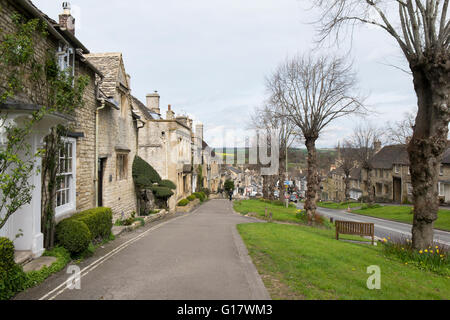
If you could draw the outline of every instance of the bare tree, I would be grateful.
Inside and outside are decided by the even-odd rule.
[[[409,143],[413,135],[414,126],[415,118],[414,120],[416,112],[409,112],[404,114],[404,119],[393,123],[388,123],[385,130],[385,135],[386,139],[385,139],[388,143],[397,144],[403,144],[405,145]]]
[[[321,40],[334,33],[337,39],[342,30],[346,27],[364,23],[374,25],[386,31],[398,44],[409,64],[413,78],[414,86],[418,99],[418,108],[413,135],[408,147],[411,167],[411,175],[414,202],[413,245],[416,249],[425,248],[432,244],[434,234],[433,227],[438,215],[439,202],[437,189],[440,164],[444,153],[447,148],[448,127],[450,118],[450,54],[449,50],[450,36],[450,23],[447,15],[450,0],[399,0],[393,1],[381,0],[377,1],[369,0],[313,0],[316,5],[323,9],[321,32]]]
[[[274,136],[278,138],[279,152],[279,168],[278,177],[271,176],[273,177],[264,176],[264,182],[271,185],[269,188],[264,188],[269,194],[269,199],[273,198],[273,194],[278,181],[280,188],[279,197],[280,201],[284,197],[281,189],[284,181],[287,177],[285,177],[287,165],[286,160],[286,152],[298,136],[294,130],[295,124],[291,122],[289,118],[279,116],[280,113],[279,106],[269,103],[267,103],[264,107],[256,108],[254,115],[252,117],[250,126],[257,129],[266,131],[268,137]]]
[[[352,170],[354,169],[357,162],[358,156],[358,150],[353,147],[351,141],[345,141],[343,147],[344,148],[340,148],[340,167],[344,175],[345,197],[346,201],[350,201],[350,182]]]
[[[308,188],[305,209],[310,219],[314,217],[317,209],[316,205],[320,183],[320,177],[318,171],[318,164],[316,142],[324,128],[337,119],[348,115],[362,109],[361,99],[351,93],[355,88],[356,79],[350,64],[339,58],[304,56],[297,56],[282,63],[266,83],[274,104],[280,106],[281,114],[289,118],[303,134],[308,152]]]
[[[366,173],[366,185],[368,196],[368,200],[369,204],[373,204],[375,201],[375,191],[373,186],[372,177],[373,166],[372,163],[372,159],[378,150],[377,144],[381,144],[380,139],[381,135],[381,131],[367,123],[364,125],[362,125],[355,128],[353,134],[349,140],[346,142],[349,143],[355,151],[357,160],[361,167]]]

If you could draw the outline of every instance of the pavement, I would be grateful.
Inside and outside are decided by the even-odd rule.
[[[270,296],[248,254],[246,247],[238,233],[236,226],[243,223],[255,223],[255,219],[244,217],[235,213],[230,202],[226,200],[211,200],[198,208],[192,213],[175,215],[123,235],[114,241],[99,249],[94,256],[84,261],[78,266],[81,271],[80,289],[69,289],[66,283],[74,268],[70,265],[64,270],[52,276],[41,285],[18,295],[15,299],[20,300],[195,300],[270,300]]]
[[[411,233],[412,225],[403,223],[355,214],[340,210],[336,210],[318,207],[317,212],[322,215],[336,220],[360,222],[367,223],[375,223],[375,235],[380,238],[388,238],[400,240],[411,239],[412,235]],[[435,230],[435,236],[434,234],[435,241],[443,245],[450,247],[450,232],[447,232],[439,230]],[[303,210],[303,204],[298,204],[297,207]]]

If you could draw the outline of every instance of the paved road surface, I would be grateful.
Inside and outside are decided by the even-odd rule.
[[[336,210],[324,208],[318,208],[319,213],[325,216],[334,218],[336,220],[351,221],[369,223],[375,223],[375,234],[377,237],[384,238],[390,237],[393,239],[411,239],[411,232],[412,226],[408,224],[390,221],[346,212],[347,211]],[[439,243],[450,247],[450,232],[435,230],[435,240]],[[303,209],[303,204],[299,204],[298,207]]]
[[[50,278],[42,285],[19,295],[15,299],[112,300],[120,299],[129,300],[158,299],[169,300],[268,300],[270,297],[248,254],[247,250],[236,228],[237,224],[255,222],[253,219],[240,216],[232,212],[230,202],[226,200],[211,200],[191,214],[177,215],[169,220],[152,226],[147,226],[124,236],[109,244],[94,256],[82,264],[81,290],[67,290],[64,282],[68,277],[65,270]]]

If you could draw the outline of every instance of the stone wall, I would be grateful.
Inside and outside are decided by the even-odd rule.
[[[112,208],[114,220],[128,218],[132,212],[137,212],[137,199],[132,174],[132,165],[136,154],[137,128],[132,116],[130,98],[128,97],[124,106],[128,110],[125,112],[107,106],[100,111],[99,119],[99,158],[106,158],[103,181],[103,206]],[[117,154],[127,154],[127,161],[126,178],[119,180],[117,172]]]

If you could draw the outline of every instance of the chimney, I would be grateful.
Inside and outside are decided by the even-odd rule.
[[[153,112],[159,114],[161,114],[160,107],[160,96],[156,90],[153,94],[147,94],[146,98],[147,108],[151,110]]]
[[[61,29],[63,30],[67,30],[74,35],[75,35],[75,19],[71,14],[71,7],[69,2],[63,2],[63,14],[59,15],[59,24]]]
[[[196,125],[195,130],[196,137],[201,141],[199,142],[202,142],[204,138],[203,131],[204,131],[204,127],[203,124],[200,123]]]
[[[381,141],[378,140],[374,142],[374,150],[375,154],[376,154],[381,151],[382,147],[382,145]]]
[[[193,120],[188,117],[187,120],[187,124],[188,126],[191,130],[192,132],[193,124]]]
[[[172,105],[168,105],[168,110],[166,114],[166,120],[174,120],[175,116],[175,113],[172,111],[171,106]]]

